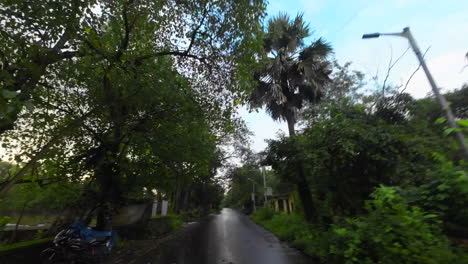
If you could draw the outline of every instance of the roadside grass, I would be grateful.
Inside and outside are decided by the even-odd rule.
[[[175,231],[176,230],[180,230],[183,226],[183,222],[184,224],[183,218],[181,215],[177,215],[169,214],[170,215],[162,216],[153,216],[152,219],[164,219],[171,230]]]
[[[25,216],[21,218],[20,224],[22,225],[26,225],[43,224],[53,223],[56,217],[50,216],[42,216],[38,215],[40,216]],[[18,219],[14,217],[10,217],[10,218],[8,221],[9,224],[16,224],[16,223]]]
[[[19,248],[30,246],[43,243],[45,242],[52,241],[53,239],[53,237],[49,237],[45,238],[37,239],[32,240],[24,241],[6,245],[1,245],[0,243],[0,252],[3,252]]]
[[[317,242],[317,237],[313,237],[313,228],[302,216],[294,213],[290,214],[280,213],[275,213],[271,208],[261,208],[251,215],[253,221],[275,234],[281,240],[289,242],[293,246],[299,249],[309,255],[313,256],[316,254]]]
[[[341,263],[353,264],[370,263],[393,264],[393,263],[426,264],[453,263],[460,264],[468,263],[468,251],[461,246],[452,244],[442,232],[437,223],[433,221],[434,216],[425,213],[416,207],[410,207],[397,201],[391,202],[386,200],[380,204],[381,199],[369,201],[368,214],[350,218],[344,218],[340,221],[330,225],[312,225],[307,222],[302,215],[294,213],[290,214],[276,213],[271,209],[265,207],[258,210],[251,217],[255,222],[273,233],[280,239],[287,242],[310,256],[315,258],[318,263],[336,264]]]

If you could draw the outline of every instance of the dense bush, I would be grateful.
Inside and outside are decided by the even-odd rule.
[[[84,184],[68,182],[63,182],[42,186],[38,183],[32,181],[31,183],[17,184],[9,192],[8,196],[3,199],[0,204],[0,209],[7,210],[16,210],[20,211],[25,205],[26,208],[47,209],[63,209],[75,203],[80,199]]]
[[[425,212],[418,207],[408,205],[406,200],[399,193],[397,188],[385,187],[381,186],[371,195],[371,199],[366,202],[367,214],[351,218],[342,218],[341,223],[333,224],[326,229],[322,226],[314,226],[309,224],[298,214],[281,214],[271,217],[264,211],[258,211],[252,218],[282,239],[290,242],[295,246],[300,248],[310,255],[319,257],[323,263],[354,263],[367,264],[376,263],[383,264],[406,263],[416,264],[457,263],[468,263],[468,252],[452,247],[446,236],[442,232],[440,225],[441,221],[437,215]]]
[[[257,210],[252,214],[252,218],[255,222],[260,223],[271,220],[275,215],[275,211],[271,208],[267,207],[262,207]]]
[[[307,253],[311,255],[316,255],[317,245],[320,243],[316,234],[316,230],[305,220],[303,216],[295,213],[291,214],[279,214],[268,208],[263,208],[256,211],[251,217],[256,222],[272,232],[282,240],[288,241],[294,246],[305,251]]]
[[[454,162],[446,161],[443,157],[436,155],[438,161],[437,164],[438,169],[428,172],[428,182],[422,185],[410,188],[402,193],[411,203],[420,207],[424,210],[439,215],[443,221],[444,227],[449,235],[468,237],[468,229],[465,224],[468,223],[468,175],[466,166],[461,165],[455,166]]]
[[[321,114],[314,118],[312,124],[307,124],[302,133],[293,139],[285,138],[270,141],[265,157],[265,163],[273,168],[286,181],[294,181],[294,176],[298,174],[295,164],[300,162],[307,177],[312,196],[316,218],[315,222],[333,223],[337,217],[360,215],[364,212],[364,202],[379,184],[394,186],[420,185],[427,182],[427,172],[435,169],[432,153],[436,151],[443,151],[444,141],[430,130],[418,127],[412,123],[395,123],[394,118],[385,121],[382,116],[393,116],[392,111],[399,111],[386,109],[384,115],[381,109],[378,116],[372,108],[347,102],[341,104],[333,104],[326,107]]]
[[[466,253],[464,256],[455,254],[447,238],[443,235],[439,226],[438,215],[425,213],[419,207],[407,205],[403,197],[398,194],[396,189],[388,187],[380,187],[371,195],[371,199],[366,202],[367,215],[346,219],[345,223],[340,225],[333,225],[329,232],[329,252],[327,256],[320,256],[329,262],[336,263],[380,263],[384,264],[403,263],[465,263],[468,259]]]
[[[0,231],[3,230],[6,225],[11,219],[11,218],[7,216],[4,216],[0,217]]]
[[[181,229],[183,225],[183,221],[181,216],[177,215],[172,215],[168,216],[168,224],[172,230],[177,230]]]

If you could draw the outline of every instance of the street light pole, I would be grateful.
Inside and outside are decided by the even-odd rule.
[[[409,42],[419,61],[425,73],[435,95],[439,103],[442,107],[450,127],[455,129],[455,136],[460,145],[461,152],[465,160],[468,160],[468,147],[465,141],[463,133],[459,131],[452,111],[446,99],[440,92],[426,64],[423,56],[415,40],[410,31],[409,27],[405,27],[401,33],[379,33],[365,34],[361,37],[364,39],[373,38],[377,38],[381,36],[397,36],[406,38]]]

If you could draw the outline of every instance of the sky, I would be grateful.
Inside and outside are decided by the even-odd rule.
[[[339,63],[352,62],[352,68],[361,71],[368,77],[377,76],[382,82],[385,77],[390,58],[397,59],[408,47],[408,43],[405,39],[397,37],[384,37],[364,40],[360,38],[365,33],[375,33],[401,32],[403,28],[409,26],[420,48],[424,52],[429,48],[425,56],[429,68],[438,86],[444,91],[449,91],[461,87],[463,83],[468,83],[468,68],[462,69],[468,62],[465,56],[468,51],[468,1],[463,0],[311,0],[271,0],[267,8],[268,18],[276,15],[280,12],[285,12],[292,16],[302,12],[314,33],[309,41],[323,36],[334,47],[334,57]],[[246,108],[241,108],[239,114],[246,122],[248,127],[255,134],[252,138],[252,147],[256,152],[261,151],[267,146],[265,139],[274,139],[278,133],[287,133],[287,126],[285,122],[275,122],[263,111],[249,113]],[[418,66],[418,62],[413,52],[409,50],[395,66],[390,73],[389,80],[394,85],[405,84],[409,77]],[[422,98],[431,93],[431,89],[422,69],[412,79],[406,90],[416,98]]]

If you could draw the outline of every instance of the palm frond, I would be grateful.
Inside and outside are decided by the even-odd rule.
[[[252,94],[251,99],[252,103],[258,106],[263,105],[274,120],[290,118],[295,120],[299,111],[306,102],[316,103],[322,98],[323,90],[330,81],[331,68],[331,64],[328,60],[328,56],[332,53],[332,47],[324,40],[321,37],[299,52],[299,56],[294,55],[304,46],[303,40],[310,35],[309,25],[304,22],[302,14],[298,14],[292,21],[286,13],[281,13],[268,21],[268,32],[265,39],[266,50],[275,56],[273,58],[269,58],[265,61],[264,70],[259,78],[259,85]]]
[[[268,22],[268,32],[265,38],[265,47],[268,52],[274,50],[278,51],[282,49],[291,52],[295,51],[298,48],[303,46],[303,40],[310,35],[310,30],[308,25],[304,22],[303,18],[303,14],[298,14],[293,21],[286,13],[281,12],[278,16],[271,18]]]
[[[330,44],[325,41],[321,38],[320,38],[315,41],[309,46],[305,48],[301,51],[299,56],[299,60],[304,61],[317,58],[318,59],[323,59],[329,56],[332,52],[332,48]]]

